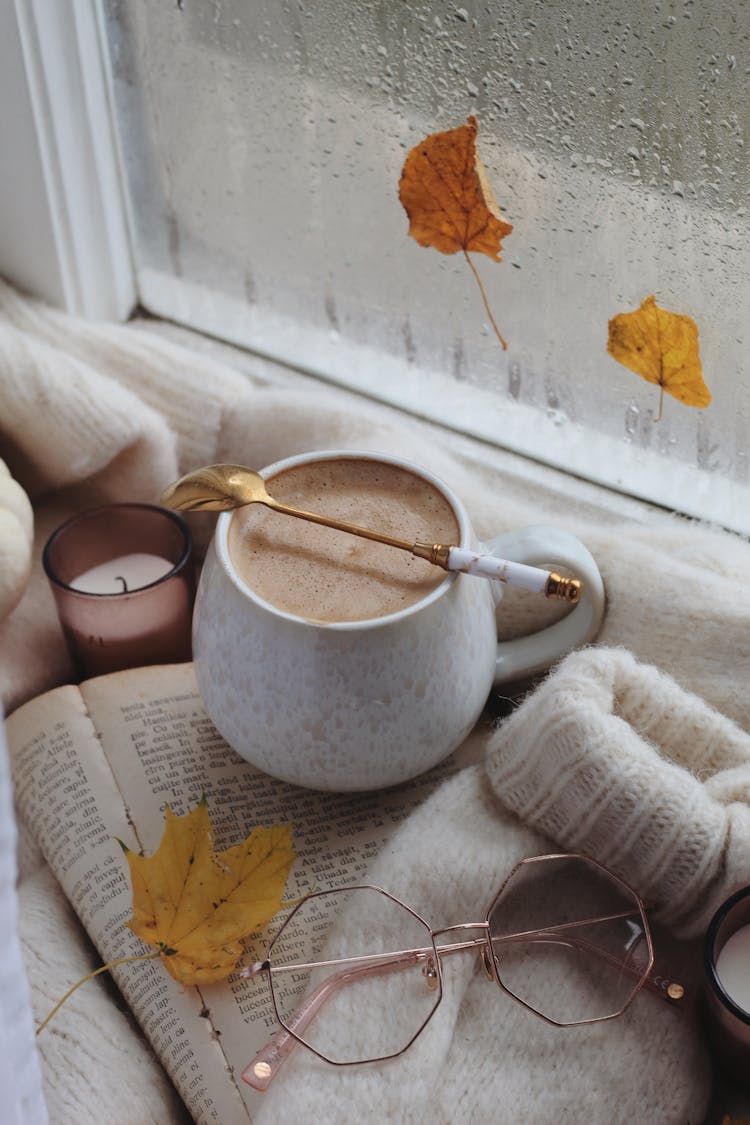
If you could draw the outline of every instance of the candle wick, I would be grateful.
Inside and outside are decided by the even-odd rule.
[[[122,582],[123,586],[123,592],[128,592],[127,582],[123,576],[115,576],[114,580]]]

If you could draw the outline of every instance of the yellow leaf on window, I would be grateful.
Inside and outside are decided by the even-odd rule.
[[[135,853],[122,844],[130,869],[133,893],[133,916],[127,924],[145,943],[158,947],[167,971],[185,985],[210,983],[227,978],[244,952],[239,940],[265,924],[279,910],[288,874],[295,856],[291,840],[291,825],[256,827],[242,843],[217,853],[213,846],[214,837],[206,803],[204,799],[192,812],[178,818],[167,805],[165,830],[158,849],[149,857]]]
[[[661,418],[664,390],[686,405],[703,408],[710,404],[712,397],[703,379],[699,352],[697,324],[688,316],[665,310],[657,306],[654,295],[645,299],[638,310],[617,315],[609,321],[608,352],[619,362],[646,380],[660,386],[660,404],[657,421]]]

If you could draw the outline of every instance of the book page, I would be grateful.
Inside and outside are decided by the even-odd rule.
[[[124,924],[133,912],[127,863],[114,836],[135,850],[152,854],[162,837],[166,803],[179,815],[188,812],[205,795],[219,850],[240,842],[256,825],[292,822],[296,857],[284,896],[290,901],[314,888],[319,890],[365,881],[370,861],[399,822],[446,777],[476,758],[483,743],[482,722],[458,753],[426,775],[396,788],[375,793],[337,794],[300,789],[261,773],[229,748],[208,719],[196,687],[191,664],[129,670],[53,691],[21,708],[7,721],[19,811],[34,829],[46,857],[105,962],[147,950]],[[232,977],[218,985],[184,988],[172,979],[158,959],[120,966],[112,974],[196,1121],[233,1125],[251,1120],[254,1101],[264,1096],[240,1081],[239,1073],[278,1026],[266,981]],[[245,964],[262,959],[279,921],[247,939]],[[307,956],[323,945],[331,919],[321,916],[314,933],[296,935]]]

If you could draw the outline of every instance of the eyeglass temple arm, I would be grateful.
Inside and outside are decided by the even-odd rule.
[[[291,1032],[301,1036],[322,1007],[336,991],[364,976],[374,976],[409,967],[428,956],[434,955],[431,946],[429,949],[408,951],[382,955],[382,964],[375,963],[375,958],[368,958],[367,964],[332,973],[290,1016],[286,1027],[280,1028],[242,1071],[241,1078],[256,1090],[265,1091],[286,1059],[299,1042]],[[255,965],[248,975],[255,975],[264,970],[271,971],[267,961]],[[306,966],[295,965],[297,970]]]
[[[288,1028],[300,1037],[321,1008],[337,990],[361,978],[407,968],[434,955],[432,946],[420,949],[383,954],[377,957],[363,957],[364,965],[333,973],[298,1007],[288,1020]],[[243,1080],[257,1090],[265,1091],[285,1060],[298,1044],[299,1040],[286,1028],[281,1027],[243,1070],[241,1076]],[[492,945],[517,943],[521,935],[526,942],[556,942],[578,948],[599,957],[635,979],[643,974],[637,967],[621,960],[597,946],[571,934],[559,934],[554,929],[492,938]],[[676,982],[648,975],[643,981],[643,986],[659,997],[673,1004],[683,999],[685,992],[684,987]],[[436,948],[439,956],[468,949],[485,947],[487,937],[483,937]],[[260,962],[243,975],[256,976],[262,971],[271,971],[269,962]],[[294,965],[297,971],[313,965]]]

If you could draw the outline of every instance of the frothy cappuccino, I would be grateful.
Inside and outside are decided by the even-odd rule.
[[[282,514],[257,504],[235,511],[230,524],[228,542],[232,563],[241,577],[260,597],[282,610],[310,621],[335,622],[366,620],[392,614],[423,599],[447,577],[442,570],[406,552]],[[453,509],[439,490],[409,471],[383,462],[342,458],[307,463],[287,469],[267,481],[270,494],[279,501],[390,534],[409,541],[456,544],[460,535]]]

